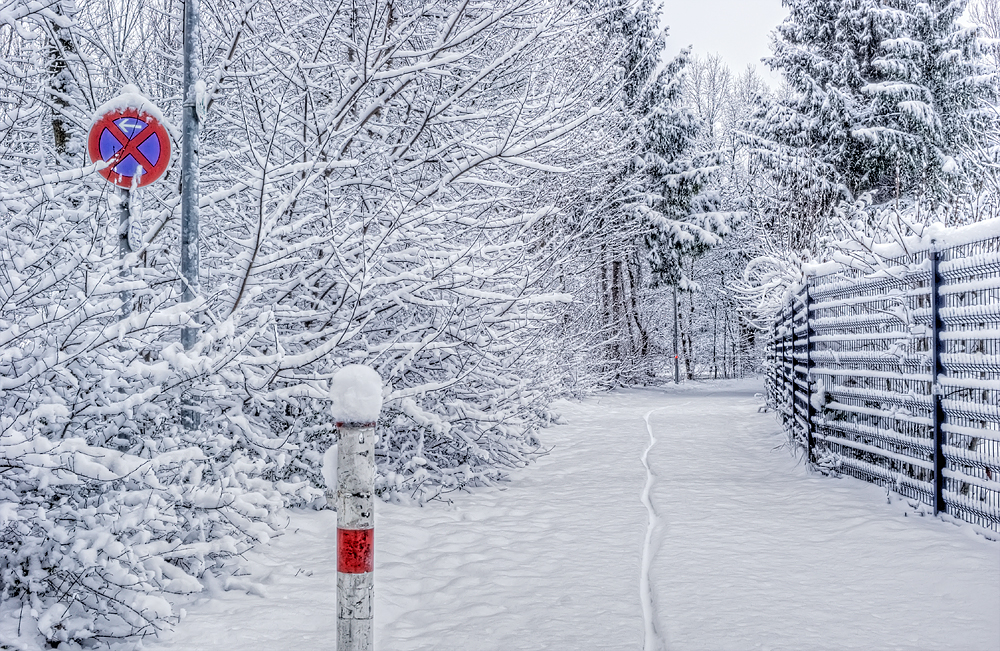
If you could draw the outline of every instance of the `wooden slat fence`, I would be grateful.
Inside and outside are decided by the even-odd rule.
[[[794,440],[806,449],[810,463],[881,485],[955,517],[1000,532],[1000,238],[943,249],[923,251],[885,261],[875,272],[846,271],[812,278],[792,296],[775,321],[769,345],[767,399]]]

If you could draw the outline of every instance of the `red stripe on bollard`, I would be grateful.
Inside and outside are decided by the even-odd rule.
[[[337,533],[338,547],[337,557],[338,565],[338,572],[352,574],[359,574],[373,571],[374,561],[374,529],[355,530],[343,529],[338,529]]]

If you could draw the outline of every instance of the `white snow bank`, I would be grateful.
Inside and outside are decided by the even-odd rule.
[[[988,219],[976,223],[953,227],[949,227],[937,222],[931,224],[924,228],[921,234],[904,236],[898,241],[875,243],[868,242],[871,253],[883,259],[891,259],[923,251],[942,250],[1000,237],[1000,219]],[[858,268],[858,260],[843,251],[834,251],[832,260],[824,262],[808,262],[801,265],[804,276],[821,276],[838,272],[851,268]],[[855,253],[865,250],[865,243],[852,245]]]
[[[330,388],[330,397],[333,402],[332,412],[335,419],[341,422],[367,423],[377,420],[382,407],[382,379],[374,369],[361,365],[350,365],[342,368],[332,378]]]
[[[924,231],[921,236],[909,236],[902,239],[905,247],[895,242],[878,244],[872,247],[874,253],[884,258],[892,258],[902,256],[908,253],[924,250],[944,249],[968,244],[991,238],[1000,237],[1000,219],[989,219],[971,224],[955,227],[948,227],[940,223],[932,223]]]

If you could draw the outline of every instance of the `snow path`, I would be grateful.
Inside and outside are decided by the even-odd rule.
[[[568,424],[542,432],[542,439],[553,451],[535,466],[518,472],[509,487],[456,496],[454,509],[433,505],[423,509],[395,507],[381,508],[377,534],[380,577],[393,588],[384,590],[377,606],[379,649],[461,651],[642,649],[644,628],[638,583],[647,513],[640,500],[646,478],[640,461],[647,439],[643,436],[646,395],[605,395],[581,404],[560,404]]]
[[[715,389],[694,389],[665,399],[677,406],[650,416],[659,442],[649,459],[659,478],[652,500],[665,523],[651,577],[663,617],[667,647],[672,651],[773,649],[821,651],[903,649],[910,650],[999,651],[1000,642],[1000,545],[938,518],[921,517],[900,503],[888,504],[883,489],[849,478],[833,479],[810,473],[789,455],[771,414],[758,414],[752,386]]]
[[[515,472],[507,485],[453,495],[453,504],[434,503],[422,508],[378,504],[376,526],[376,649],[383,651],[637,650],[660,644],[669,651],[824,650],[1000,651],[1000,545],[936,518],[917,516],[899,503],[887,504],[881,489],[850,479],[831,479],[810,474],[779,446],[785,441],[772,414],[757,414],[759,383],[696,384],[675,388],[622,391],[559,406],[567,422],[541,433],[553,452],[529,468]],[[146,644],[147,651],[331,651],[335,636],[335,513],[292,513],[290,532],[248,556],[263,596],[232,590],[187,604],[187,616],[174,633]],[[635,589],[648,575],[648,591]]]
[[[507,651],[536,649],[594,651],[642,648],[644,627],[638,584],[647,513],[640,500],[646,478],[640,459],[648,441],[643,420],[650,396],[638,392],[598,396],[582,403],[560,403],[568,424],[542,431],[543,442],[553,450],[530,467],[514,473],[508,485],[452,495],[453,504],[432,503],[422,508],[378,503],[376,513],[376,650]],[[293,513],[292,526],[297,532],[277,538],[266,550],[249,555],[267,593],[265,598],[233,591],[187,607],[188,614],[168,641],[147,643],[149,650],[194,651],[332,651],[335,635],[335,513]]]

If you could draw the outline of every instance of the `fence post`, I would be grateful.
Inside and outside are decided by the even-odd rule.
[[[945,459],[943,448],[943,438],[942,425],[945,417],[941,392],[940,380],[944,373],[941,357],[941,333],[943,329],[943,322],[941,316],[941,302],[939,290],[942,283],[939,267],[940,263],[940,253],[935,243],[931,259],[931,279],[932,343],[931,347],[932,355],[933,378],[932,387],[933,414],[934,476],[934,515],[947,510],[943,494]]]
[[[807,463],[812,463],[814,460],[813,456],[814,442],[813,434],[815,410],[811,393],[813,380],[812,371],[813,366],[811,353],[813,344],[812,340],[811,315],[811,301],[809,277],[805,277],[804,296],[806,327],[806,383],[809,388],[807,392],[807,420],[806,427],[807,449]]]
[[[374,563],[374,489],[375,470],[374,455],[375,430],[382,403],[382,380],[373,369],[365,366],[353,365],[342,368],[331,381],[331,393],[338,436],[337,488],[336,496],[337,518],[337,651],[371,651],[373,647]]]
[[[789,388],[788,384],[787,361],[788,322],[787,309],[787,304],[782,306],[781,315],[782,326],[786,329],[781,335],[780,366],[782,410],[781,415],[782,424],[787,427],[788,422],[785,402],[789,398],[788,394]]]
[[[794,325],[795,304],[794,296],[790,296],[787,308],[786,329],[785,356],[786,365],[785,370],[785,375],[790,402],[790,412],[788,420],[789,426],[794,428],[795,424],[795,394],[796,390],[795,381],[795,375],[794,344],[795,340]]]

